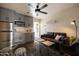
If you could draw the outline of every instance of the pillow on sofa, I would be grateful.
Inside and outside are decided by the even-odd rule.
[[[62,36],[60,35],[56,35],[55,40],[59,40]]]

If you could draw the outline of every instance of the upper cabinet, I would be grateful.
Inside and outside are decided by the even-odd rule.
[[[14,20],[17,21],[23,21],[24,23],[24,15],[17,13],[14,14],[15,18]]]
[[[15,11],[8,9],[0,7],[0,21],[6,21],[13,22],[14,16],[13,16],[15,12]]]
[[[15,13],[14,16],[15,16],[14,20],[15,26],[24,27],[25,26],[24,15],[17,13]]]
[[[25,15],[20,14],[15,11],[5,8],[0,7],[0,21],[5,21],[14,22],[20,25],[21,27],[21,24],[24,28],[24,26],[27,27],[33,27],[33,17]]]
[[[29,16],[25,16],[24,18],[25,22],[25,27],[33,27],[33,17]]]
[[[28,27],[28,20],[27,16],[24,16],[25,23],[25,27]]]

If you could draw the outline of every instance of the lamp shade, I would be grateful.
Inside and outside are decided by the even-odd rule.
[[[74,22],[71,22],[72,25],[74,25]]]
[[[71,23],[73,26],[75,24],[75,20],[74,19]]]

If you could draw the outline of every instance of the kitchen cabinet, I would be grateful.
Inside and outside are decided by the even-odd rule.
[[[28,25],[31,27],[33,27],[33,17],[29,17],[29,20]]]
[[[14,27],[26,27],[26,28],[29,28],[29,27],[32,28],[33,27],[33,18],[31,16],[24,15],[17,13],[16,11],[10,9],[4,8],[3,7],[0,7],[0,21],[14,22],[14,25],[13,25]],[[13,44],[18,45],[18,44],[23,44],[24,42],[30,42],[30,41],[33,41],[32,39],[33,39],[33,35],[32,32],[31,33],[20,33],[20,32],[17,32],[15,31],[16,29],[13,29],[14,31],[13,31],[13,34],[14,35],[13,38],[14,40],[13,40]],[[19,24],[17,25],[17,24],[15,24],[15,21],[18,21]],[[24,24],[24,25],[21,25]],[[20,26],[17,26],[20,25]],[[5,25],[7,25],[5,24]],[[17,23],[17,22],[16,22]],[[5,26],[4,26],[5,27]],[[8,27],[8,26],[7,27]],[[3,37],[3,36],[2,37]]]
[[[25,23],[25,27],[28,27],[28,24],[29,20],[27,16],[24,16]]]
[[[33,37],[32,33],[25,33],[25,41],[28,42],[32,42],[33,41]]]
[[[24,27],[25,26],[24,15],[17,13],[15,13],[15,17],[14,20],[15,26]]]
[[[33,41],[32,34],[33,33],[26,33],[14,32],[14,37],[13,44],[16,45],[22,44],[26,43],[31,42]]]
[[[33,27],[33,17],[25,15],[20,14],[12,10],[5,8],[0,7],[0,21],[7,21],[12,22],[17,21],[21,21],[25,23],[25,27]]]
[[[33,17],[31,17],[31,19],[29,21],[30,26],[33,27]]]
[[[25,27],[33,27],[33,18],[30,16],[24,16],[25,23]]]
[[[13,22],[14,18],[14,15],[15,11],[5,8],[0,7],[0,21],[6,21]]]
[[[23,43],[27,42],[25,40],[25,33],[14,32],[14,36],[13,45],[25,44]]]
[[[24,15],[17,13],[15,13],[15,19],[13,20],[17,21],[21,21],[24,22]]]

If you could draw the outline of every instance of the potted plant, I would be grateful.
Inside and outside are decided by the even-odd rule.
[[[76,41],[77,37],[75,36],[71,36],[70,39],[70,46]]]

